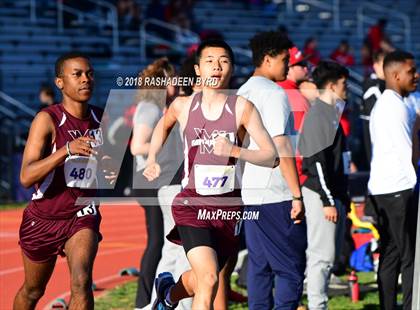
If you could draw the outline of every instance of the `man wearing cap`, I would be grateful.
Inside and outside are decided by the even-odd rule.
[[[309,111],[310,106],[308,102],[305,97],[301,94],[298,87],[300,83],[308,79],[308,74],[307,57],[304,57],[303,53],[295,46],[289,49],[289,61],[287,79],[283,81],[278,81],[277,84],[283,88],[287,94],[290,106],[293,113],[294,119],[294,128],[296,131],[300,131],[304,116],[305,113]]]
[[[290,107],[293,114],[294,124],[294,129],[296,133],[301,132],[301,129],[305,114],[310,110],[310,105],[306,98],[302,94],[299,89],[299,84],[308,79],[308,72],[307,59],[299,49],[295,46],[289,49],[289,61],[287,79],[283,81],[278,81],[277,84],[284,89],[287,95]],[[302,157],[298,154],[296,154],[296,165],[300,183],[304,182],[306,177],[302,174]]]

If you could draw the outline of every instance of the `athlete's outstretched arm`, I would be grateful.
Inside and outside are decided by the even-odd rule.
[[[255,141],[259,148],[258,150],[252,150],[233,145],[224,137],[219,137],[216,139],[215,154],[225,156],[229,156],[227,152],[230,148],[230,156],[252,163],[253,164],[272,168],[278,165],[279,159],[274,145],[267,131],[263,125],[259,112],[252,103],[239,96],[236,107],[237,121],[238,127],[243,126]]]
[[[50,172],[64,161],[67,155],[67,151],[65,146],[48,156],[44,158],[48,145],[51,145],[55,138],[55,131],[53,122],[50,116],[47,112],[39,112],[34,119],[31,126],[25,148],[22,163],[20,175],[20,180],[22,185],[27,188],[31,187],[36,183],[42,181]],[[69,145],[71,153],[89,156],[95,152],[92,149],[89,142],[94,141],[94,139],[87,137],[82,137],[72,141]]]

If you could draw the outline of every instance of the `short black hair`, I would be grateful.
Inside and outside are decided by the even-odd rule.
[[[415,59],[414,58],[413,54],[410,53],[402,50],[397,50],[387,54],[384,59],[383,67],[385,71],[385,68],[396,63],[403,63],[407,60],[411,59]]]
[[[277,31],[269,31],[267,32],[262,32],[257,34],[250,40],[249,45],[252,51],[252,58],[254,66],[258,67],[262,64],[263,60],[266,55],[274,57],[287,50],[293,47],[293,44],[289,38],[284,34]]]
[[[234,55],[232,48],[223,40],[221,39],[212,38],[214,39],[210,39],[202,41],[198,47],[196,51],[196,59],[195,57],[196,64],[198,64],[201,57],[201,55],[204,49],[210,47],[219,47],[225,49],[227,52],[233,66],[235,62]]]
[[[323,89],[329,82],[336,83],[340,79],[344,77],[347,78],[349,77],[349,73],[348,69],[336,62],[332,61],[321,61],[312,73],[312,77],[318,89]]]
[[[70,53],[66,53],[57,58],[56,62],[55,63],[55,73],[56,77],[58,77],[62,76],[63,72],[63,69],[65,61],[76,58],[83,58],[89,61],[90,61],[89,57],[85,54],[80,52],[68,52]]]

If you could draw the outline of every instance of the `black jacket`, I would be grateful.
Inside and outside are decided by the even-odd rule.
[[[349,160],[346,143],[346,138],[340,124],[336,107],[317,99],[315,103],[305,117],[303,129],[298,145],[300,154],[303,156],[302,173],[307,177],[303,185],[319,194],[324,206],[329,206],[334,205],[334,199],[340,200],[343,204],[347,205],[349,201],[347,191]],[[344,170],[345,164],[347,168],[347,175]],[[346,164],[344,162],[346,157]]]
[[[379,78],[373,73],[366,79],[363,84],[363,98],[361,110],[361,118],[365,120],[369,120],[370,115],[373,108],[376,102],[385,89],[385,81]]]

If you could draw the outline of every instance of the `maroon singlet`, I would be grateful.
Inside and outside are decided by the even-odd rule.
[[[219,220],[213,221],[198,220],[197,215],[199,210],[204,208],[210,210],[221,209],[238,210],[242,210],[242,202],[237,175],[235,173],[235,187],[232,191],[218,195],[200,195],[195,188],[204,184],[195,184],[195,175],[196,165],[206,165],[235,166],[237,160],[232,157],[226,157],[218,156],[213,153],[214,138],[221,134],[228,137],[231,142],[236,145],[240,145],[240,140],[237,134],[236,115],[236,104],[237,96],[228,96],[220,116],[217,120],[207,120],[203,114],[201,105],[202,97],[202,92],[195,94],[190,107],[187,123],[183,133],[184,147],[184,170],[182,182],[182,190],[175,198],[173,204],[172,211],[176,225],[183,226],[218,228],[229,226],[227,233],[232,229],[232,236],[236,220],[228,221]],[[179,243],[175,231],[167,237],[169,240]],[[208,186],[210,187],[215,184],[212,179]]]
[[[80,197],[92,197],[96,195],[96,190],[83,188],[67,187],[64,174],[64,164],[61,164],[50,172],[43,180],[35,185],[36,192],[33,195],[28,207],[31,213],[41,218],[48,219],[61,219],[72,218],[84,206],[75,205],[76,200]],[[100,121],[102,117],[102,109],[89,105],[88,108],[88,117],[85,119],[79,119],[73,116],[64,109],[63,104],[56,104],[42,110],[50,115],[53,121],[55,129],[55,139],[45,155],[48,156],[64,146],[68,140],[70,142],[82,136],[89,136],[96,139],[96,145],[103,144],[102,131],[100,127]]]

